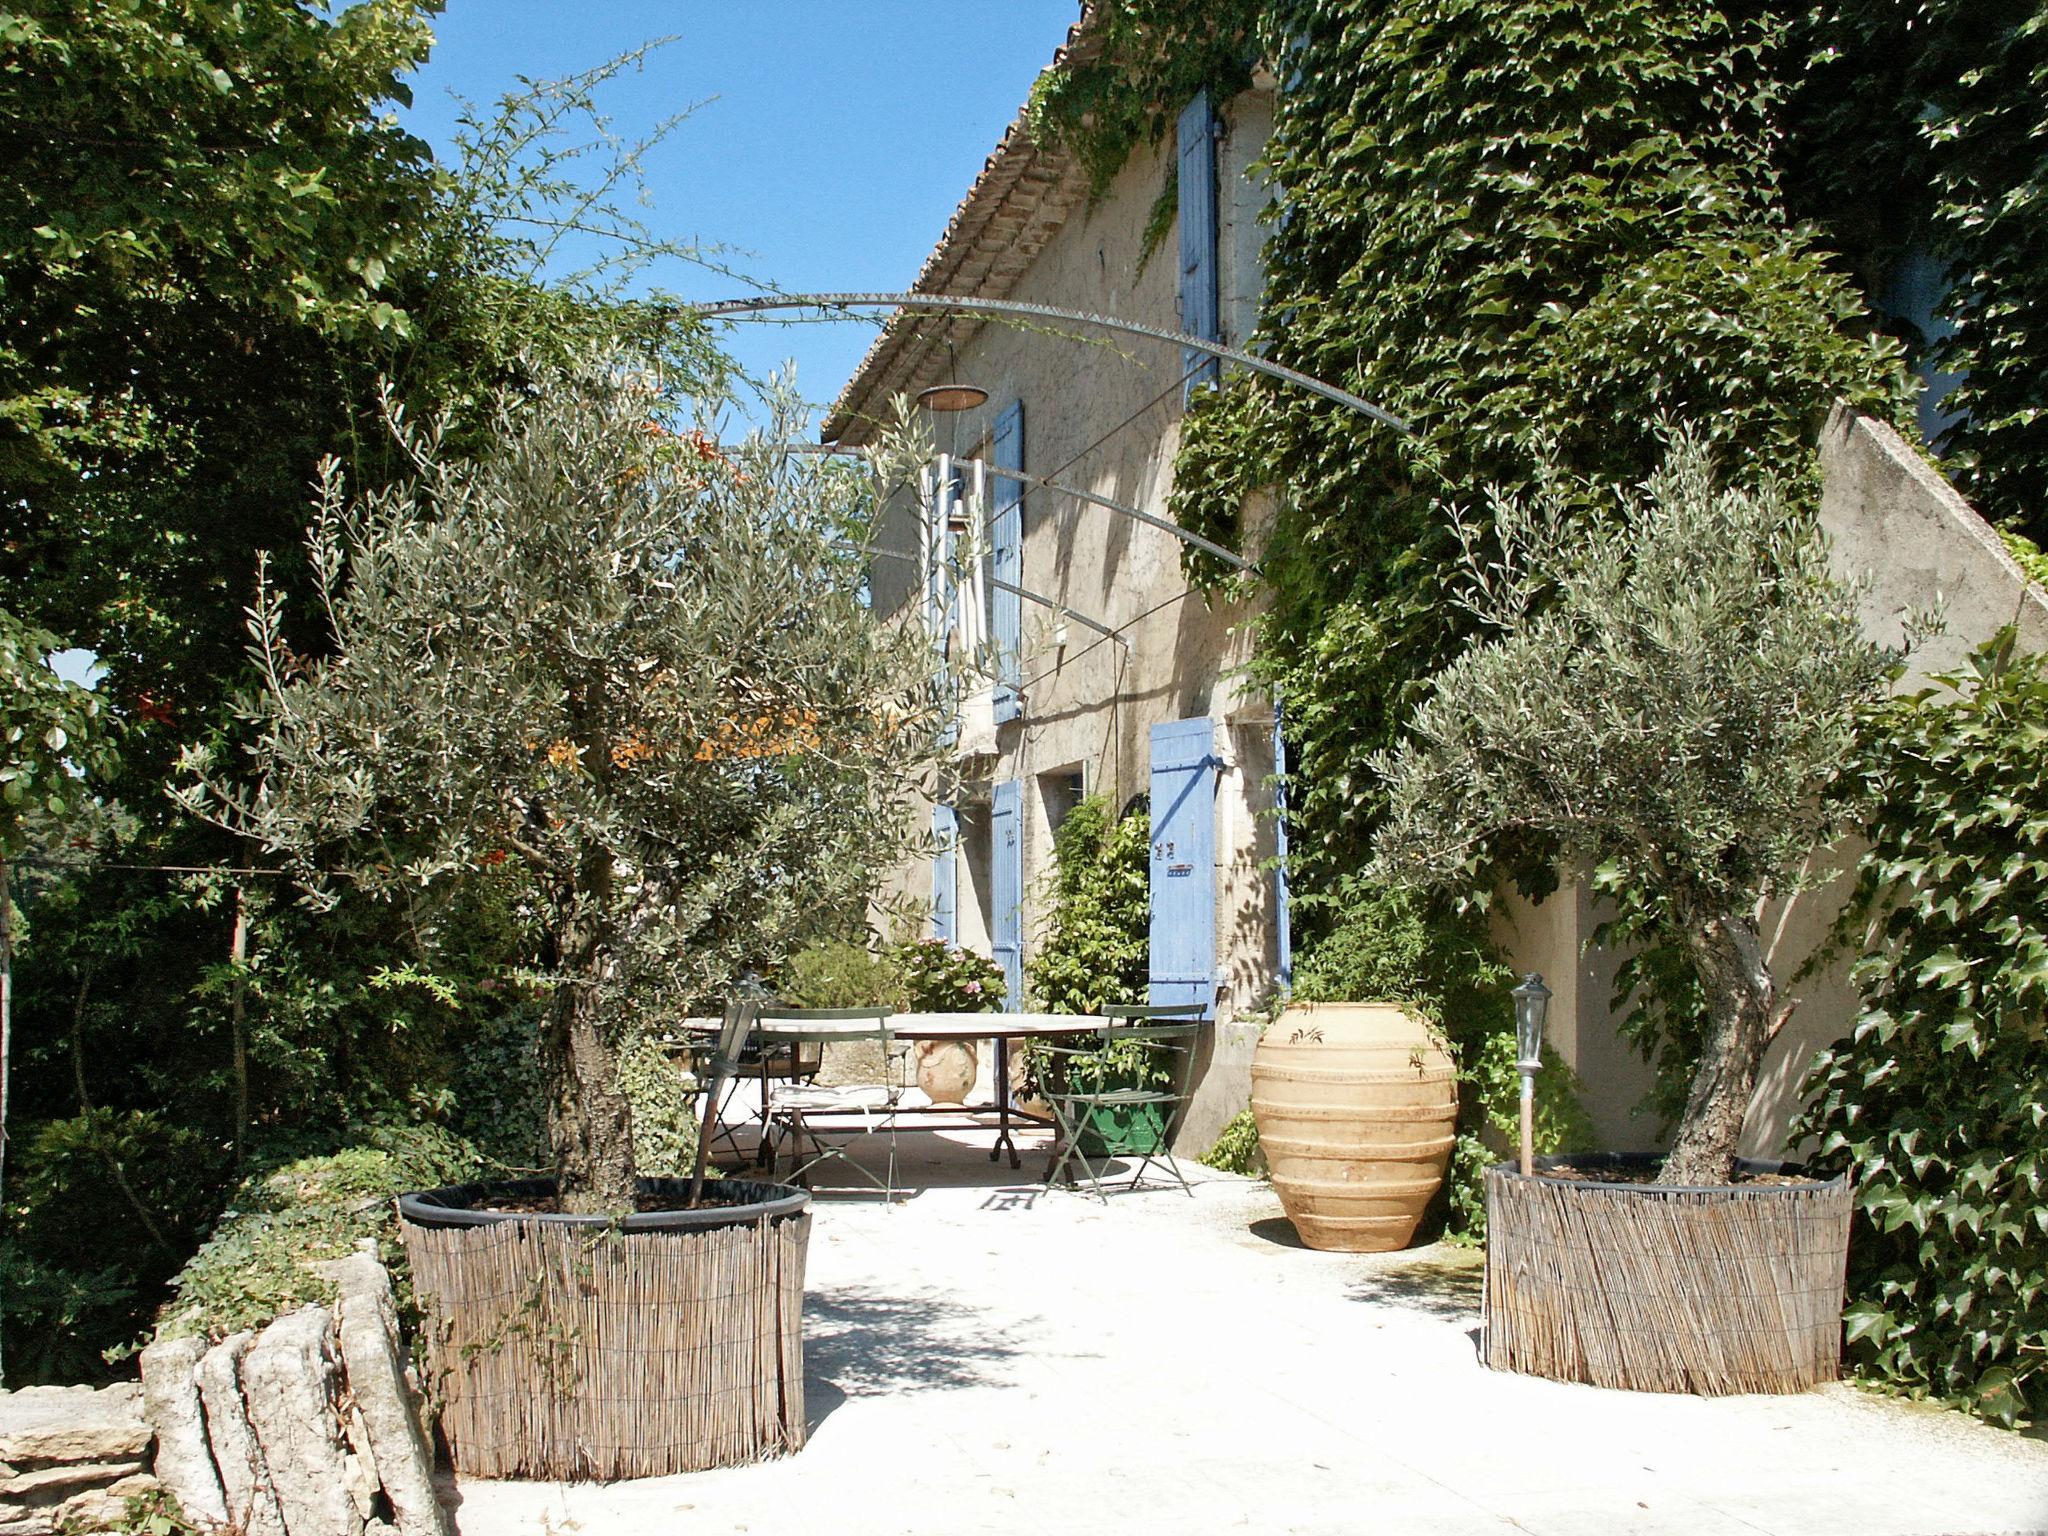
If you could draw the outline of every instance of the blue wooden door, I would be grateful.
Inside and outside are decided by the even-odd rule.
[[[993,957],[1003,970],[1006,982],[1006,1010],[1021,1011],[1023,996],[1022,931],[1023,866],[1021,832],[1021,781],[1013,780],[993,784],[991,812],[991,947]]]
[[[1150,802],[1151,824],[1150,883],[1150,1002],[1157,1005],[1197,1002],[1207,1011],[1214,1005],[1216,937],[1215,803],[1218,761],[1214,752],[1214,724],[1208,717],[1159,724],[1151,730]]]
[[[1198,92],[1179,115],[1177,126],[1177,186],[1180,266],[1179,297],[1181,330],[1204,340],[1221,340],[1218,257],[1219,235],[1216,152],[1219,125],[1206,90]],[[1212,354],[1183,350],[1186,393],[1205,383],[1215,383],[1220,376],[1220,363]]]
[[[994,699],[994,719],[999,723],[1017,718],[1021,712],[1022,598],[1018,592],[990,586],[991,636],[997,655],[997,683]],[[990,537],[991,552],[990,569],[995,580],[1013,587],[1022,584],[1023,487],[1020,482],[998,476],[995,480]],[[1016,401],[998,415],[992,433],[991,458],[996,469],[1021,473],[1024,461],[1024,421],[1022,401]]]
[[[955,854],[957,847],[957,816],[950,806],[934,806],[932,814],[932,826],[937,844],[932,860],[931,936],[950,945],[957,943],[957,895]]]

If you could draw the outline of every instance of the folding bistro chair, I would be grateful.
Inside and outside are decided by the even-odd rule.
[[[789,1082],[769,1087],[765,1116],[772,1147],[769,1166],[779,1170],[784,1147],[789,1149],[793,1164],[787,1177],[810,1188],[811,1171],[822,1163],[836,1160],[893,1201],[897,1158],[896,1111],[906,1084],[904,1064],[908,1046],[897,1047],[885,1008],[803,1009],[763,1005],[758,1011],[758,1040],[763,1049],[871,1041],[879,1043],[884,1061],[884,1082],[840,1085]],[[848,1153],[850,1139],[885,1129],[889,1140],[886,1178],[878,1179]]]
[[[1109,1022],[1090,1035],[1041,1041],[1046,1063],[1043,1094],[1053,1110],[1058,1139],[1046,1182],[1080,1186],[1079,1167],[1093,1193],[1106,1202],[1105,1176],[1113,1159],[1136,1157],[1139,1162],[1124,1190],[1138,1189],[1149,1166],[1161,1165],[1191,1197],[1193,1192],[1171,1151],[1171,1139],[1190,1085],[1194,1052],[1206,1008],[1198,1003],[1153,1006],[1115,1005],[1101,1010]]]

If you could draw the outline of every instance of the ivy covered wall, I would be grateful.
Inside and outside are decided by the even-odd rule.
[[[1275,192],[1258,350],[1383,405],[1416,424],[1413,440],[1241,374],[1193,401],[1175,467],[1174,514],[1190,528],[1234,544],[1246,494],[1277,485],[1281,504],[1262,562],[1271,593],[1255,664],[1286,701],[1291,755],[1290,834],[1306,976],[1386,937],[1385,895],[1354,879],[1383,807],[1368,759],[1398,736],[1427,676],[1466,640],[1456,608],[1440,600],[1452,505],[1484,517],[1489,487],[1523,492],[1547,478],[1594,517],[1661,452],[1663,420],[1689,420],[1716,448],[1729,481],[1776,475],[1814,496],[1816,430],[1837,397],[1913,433],[1910,362],[1965,376],[1949,401],[1969,414],[1942,442],[1944,470],[1995,522],[2038,540],[2048,529],[2048,36],[2048,12],[1986,0],[1857,0],[1831,7],[1667,0],[1227,0],[1195,10],[1170,0],[1098,0],[1100,49],[1035,92],[1034,124],[1078,151],[1099,185],[1200,84],[1226,95],[1261,57],[1278,80],[1275,130],[1263,162]],[[1980,1245],[1950,1266],[1930,1233],[1976,1242],[1969,1190],[1942,1179],[1984,1180],[1982,1161],[1956,1151],[1954,1172],[1922,1158],[1894,1210],[1867,1205],[1866,1219],[1892,1236],[1859,1269],[1858,1344],[1873,1369],[2007,1419],[2041,1411],[2039,1378],[2014,1363],[2039,1346],[2038,1283]],[[1906,259],[1932,263],[1946,290],[1929,334],[1886,312],[1888,290]],[[1831,1091],[1891,1046],[1869,1021],[1828,1064]],[[1837,1155],[1876,1157],[1924,1111],[1908,1105],[1889,1129],[1866,1125]],[[2013,1110],[2002,1121],[2039,1163],[2041,1126]],[[1994,1318],[1961,1325],[1956,1286],[1987,1302]],[[1879,1018],[1890,984],[1861,976]],[[1443,992],[1459,978],[1431,973],[1411,985]],[[1228,579],[1192,557],[1200,580]]]

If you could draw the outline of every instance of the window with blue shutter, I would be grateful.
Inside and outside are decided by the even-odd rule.
[[[1216,143],[1221,129],[1206,89],[1197,93],[1182,111],[1177,122],[1177,188],[1180,262],[1179,299],[1181,330],[1204,340],[1221,341],[1219,282],[1219,234]],[[1221,361],[1209,354],[1183,349],[1184,397],[1199,385],[1218,382]]]
[[[1021,681],[1022,601],[1020,593],[990,584],[990,635],[997,653],[997,684],[994,701],[994,718],[998,724],[1018,718],[1022,712]],[[994,505],[990,529],[990,571],[995,581],[1014,587],[1022,584],[1023,503],[1024,487],[1019,481],[995,475]],[[1024,466],[1024,418],[1022,401],[1014,401],[998,415],[994,425],[990,453],[995,469],[1021,474]]]
[[[990,922],[992,958],[1002,967],[1006,982],[1006,1011],[1021,1011],[1023,1004],[1022,921],[1023,867],[1021,832],[1022,783],[1018,780],[996,782],[992,787],[990,830],[991,909]]]
[[[937,844],[932,860],[931,922],[932,937],[950,945],[957,943],[957,880],[955,859],[958,842],[957,816],[952,807],[934,806],[932,814],[932,826]]]
[[[1215,725],[1208,717],[1154,725],[1150,739],[1150,1002],[1156,1006],[1194,1002],[1212,1011],[1215,997],[1216,915],[1215,823],[1218,760],[1214,750]]]

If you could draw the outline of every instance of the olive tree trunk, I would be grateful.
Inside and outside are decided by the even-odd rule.
[[[596,1003],[598,990],[593,982],[578,980],[561,983],[556,989],[542,1037],[542,1067],[547,1094],[548,1126],[562,1209],[576,1214],[630,1210],[635,1183],[629,1105],[617,1083],[617,1062]]]
[[[618,1084],[618,1061],[602,1003],[616,948],[602,915],[611,893],[612,872],[608,855],[598,851],[585,860],[579,883],[581,900],[570,900],[553,944],[559,976],[541,1041],[541,1063],[560,1204],[563,1211],[582,1214],[628,1211],[632,1207],[635,1174],[629,1104]]]
[[[1658,1182],[1670,1184],[1719,1184],[1730,1180],[1742,1128],[1765,1050],[1783,1017],[1775,1013],[1776,990],[1754,921],[1724,914],[1686,923],[1686,944],[1702,984],[1707,1021],[1701,1052],[1673,1148],[1664,1163]]]

